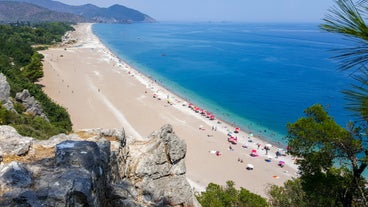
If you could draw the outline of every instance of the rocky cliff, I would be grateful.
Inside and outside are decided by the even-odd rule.
[[[105,207],[124,206],[193,206],[198,205],[195,201],[192,190],[186,179],[186,171],[184,162],[186,151],[186,145],[184,141],[177,137],[170,125],[166,125],[159,130],[153,133],[144,141],[131,140],[126,137],[123,129],[112,129],[108,130],[96,129],[87,130],[68,135],[62,134],[52,137],[48,140],[38,140],[28,137],[22,137],[11,126],[0,126],[0,161],[0,206],[101,206]]]

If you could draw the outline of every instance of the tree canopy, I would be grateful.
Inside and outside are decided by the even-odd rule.
[[[267,207],[268,204],[266,199],[243,188],[239,190],[234,187],[235,183],[232,181],[227,181],[225,187],[221,186],[217,184],[211,183],[207,186],[206,191],[201,193],[196,196],[202,207],[244,207],[248,206],[257,207]]]

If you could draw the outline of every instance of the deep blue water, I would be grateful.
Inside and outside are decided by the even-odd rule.
[[[262,136],[273,142],[283,142],[281,138],[286,135],[286,123],[294,122],[303,115],[304,109],[316,103],[324,105],[330,114],[339,123],[344,126],[349,119],[349,113],[344,108],[345,102],[341,90],[349,88],[349,78],[337,69],[337,63],[330,57],[337,55],[331,49],[346,47],[346,42],[339,36],[325,32],[319,29],[317,24],[278,24],[214,23],[156,23],[152,24],[94,24],[93,30],[103,43],[108,47],[119,57],[140,71],[156,80],[174,92],[196,104],[211,111],[217,116],[246,130]]]

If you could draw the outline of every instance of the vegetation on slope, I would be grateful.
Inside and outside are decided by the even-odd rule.
[[[27,3],[23,2],[18,2],[2,1],[0,0],[0,22],[6,22],[4,23],[15,22],[25,22],[23,21],[32,22],[50,22],[54,21],[61,22],[83,22],[87,21],[86,18],[74,14],[62,12],[53,11],[36,5],[31,2]]]
[[[104,23],[128,23],[145,22],[147,23],[156,21],[153,18],[136,10],[120,5],[113,5],[107,8],[101,8],[96,6],[92,4],[88,4],[77,6],[73,6],[62,3],[57,1],[47,0],[6,0],[12,2],[8,2],[7,6],[12,6],[11,9],[14,9],[9,14],[12,20],[16,19],[20,17],[25,18],[30,18],[33,13],[37,15],[32,15],[32,20],[44,21],[48,16],[51,21],[58,21],[81,22],[87,22],[85,21]],[[24,10],[22,14],[16,7],[27,9],[19,3],[25,3],[32,4],[31,6],[32,10]],[[20,5],[14,7],[8,3],[16,3]],[[1,2],[4,0],[0,0],[0,13],[2,15],[1,8]],[[58,17],[60,18],[60,20],[54,19]],[[7,17],[5,16],[2,18],[7,19]],[[35,8],[36,4],[39,8]],[[4,12],[8,12],[5,9]],[[0,16],[0,22],[1,20],[1,15]]]
[[[70,25],[62,23],[44,23],[36,25],[0,25],[0,72],[6,76],[11,88],[11,97],[15,97],[15,94],[26,88],[35,99],[41,103],[44,112],[48,118],[49,122],[42,118],[24,113],[22,106],[19,104],[14,104],[18,113],[8,111],[4,108],[0,108],[0,118],[1,124],[6,124],[11,125],[17,129],[19,133],[25,136],[31,136],[37,138],[46,139],[53,135],[60,133],[65,133],[71,131],[72,127],[71,121],[69,115],[65,109],[58,105],[52,102],[50,98],[43,92],[40,85],[34,83],[43,76],[42,60],[43,56],[34,49],[31,45],[48,44],[53,44],[60,41],[63,34],[67,31],[73,29]]]

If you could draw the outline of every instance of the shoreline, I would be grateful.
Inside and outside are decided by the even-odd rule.
[[[75,45],[62,46],[57,48],[51,48],[42,52],[45,56],[45,78],[41,81],[45,86],[45,92],[59,104],[67,108],[71,116],[74,130],[89,127],[109,128],[122,126],[126,131],[127,135],[142,139],[155,129],[163,123],[171,123],[179,137],[185,140],[187,144],[187,178],[191,180],[192,186],[198,190],[204,190],[208,183],[212,182],[224,185],[226,180],[233,180],[237,187],[242,187],[266,197],[265,188],[269,183],[280,185],[285,181],[296,176],[297,166],[293,164],[293,160],[289,155],[281,158],[274,158],[274,154],[278,147],[271,147],[270,154],[273,158],[270,163],[263,161],[266,157],[264,150],[257,148],[256,142],[264,146],[269,143],[260,138],[251,136],[243,131],[239,133],[239,139],[243,139],[236,145],[229,144],[226,139],[226,134],[235,128],[228,123],[222,120],[220,125],[215,121],[211,121],[183,105],[186,99],[169,90],[129,65],[125,61],[120,59],[108,48],[102,42],[92,31],[92,24],[78,24],[76,33],[81,32]],[[126,88],[118,86],[128,98],[124,99],[116,95],[115,79],[120,85],[123,79]],[[260,157],[256,158],[249,157],[250,149],[257,149]],[[277,160],[282,160],[286,162],[285,168],[281,168],[276,165]],[[245,170],[247,163],[255,165],[255,170],[251,171]],[[218,156],[212,154],[212,150],[221,151],[222,155]],[[165,103],[167,96],[173,100],[172,104]],[[156,92],[161,100],[151,97]],[[96,121],[94,115],[99,115],[98,119],[102,119]],[[249,148],[242,148],[242,144],[246,144]],[[210,130],[214,125],[218,130]],[[229,151],[228,146],[232,146],[233,150]],[[84,55],[75,56],[76,52]],[[245,160],[243,164],[238,159]],[[80,97],[74,95],[80,93]],[[66,94],[71,95],[70,99]],[[144,117],[143,121],[139,116]]]
[[[93,34],[98,40],[104,46],[107,51],[115,60],[119,64],[126,66],[124,69],[128,68],[138,75],[147,81],[141,80],[140,81],[142,84],[147,86],[146,82],[148,81],[157,85],[168,93],[179,98],[183,102],[191,103],[195,102],[195,100],[192,102],[190,98],[184,96],[169,87],[165,85],[163,81],[154,79],[152,76],[147,75],[143,72],[140,71],[135,67],[130,64],[125,60],[120,58],[94,33],[92,28],[93,24],[91,26],[91,30]],[[251,125],[255,125],[257,129],[253,129],[249,126],[244,126],[241,124],[237,124],[236,122],[232,123],[231,119],[227,120],[223,115],[213,113],[216,117],[216,119],[220,121],[226,125],[235,128],[240,127],[244,133],[248,134],[252,134],[263,142],[269,143],[278,148],[286,150],[287,143],[282,143],[281,140],[275,141],[268,137],[271,136],[267,131],[266,135],[261,134],[263,130],[270,130],[270,129],[261,125],[257,123],[254,123],[249,120],[245,119]],[[271,134],[275,134],[276,137],[283,138],[282,134],[271,129]],[[232,112],[226,111],[220,111],[218,113],[227,114],[227,112],[232,113],[229,115],[236,115]],[[196,105],[203,109],[206,109],[206,107],[201,105]],[[160,98],[165,98],[164,96]]]

